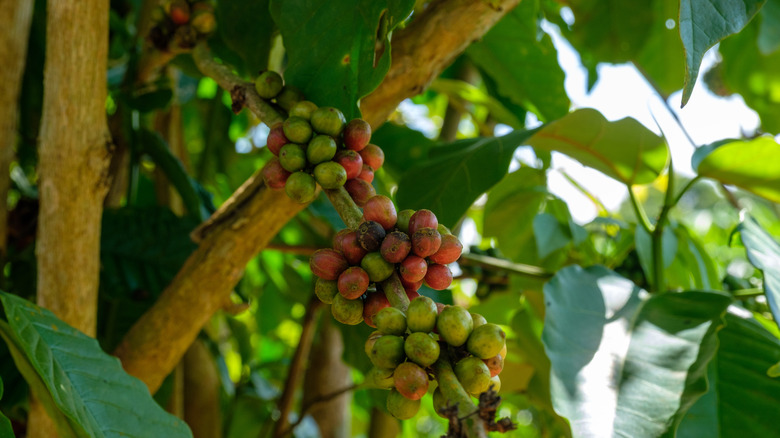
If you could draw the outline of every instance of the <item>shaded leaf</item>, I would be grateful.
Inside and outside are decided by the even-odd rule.
[[[74,329],[63,322],[46,309],[42,309],[18,297],[3,293],[0,295],[9,324],[25,355],[45,384],[58,408],[73,421],[79,424],[89,437],[140,437],[145,436],[192,437],[192,434],[184,422],[166,412],[154,401],[143,383],[123,370],[119,360],[103,352],[95,340]]]
[[[475,86],[461,80],[438,78],[430,85],[430,90],[445,95],[450,99],[456,99],[478,105],[484,106],[497,123],[503,123],[515,129],[521,129],[524,125],[523,121],[517,118],[515,114],[504,106],[499,100],[491,96]]]
[[[764,136],[751,140],[722,141],[697,149],[692,158],[692,166],[699,175],[711,178],[728,185],[735,185],[739,187],[775,202],[780,202],[780,145],[771,137]]]
[[[766,0],[680,0],[680,16],[679,30],[685,51],[686,67],[685,82],[682,99],[682,106],[686,104],[691,94],[697,78],[701,62],[706,51],[725,38],[742,30],[759,10]]]
[[[439,152],[436,156],[413,167],[401,178],[396,196],[399,209],[411,208],[416,209],[426,208],[432,210],[443,225],[450,227],[455,225],[476,199],[501,180],[506,173],[515,150],[519,145],[523,144],[535,131],[515,131],[502,137],[469,139],[456,142],[448,146],[432,149],[432,153]]]
[[[767,0],[765,4],[759,12],[760,24],[757,42],[757,46],[761,53],[767,55],[780,49],[780,0]]]
[[[9,419],[0,411],[0,438],[14,438],[13,430]],[[3,392],[3,382],[0,378],[0,398],[2,398]]]
[[[685,63],[684,51],[678,28],[678,17],[679,13],[678,2],[663,0],[655,0],[652,7],[653,19],[651,30],[644,47],[636,56],[633,61],[643,74],[647,75],[665,96],[683,87]]]
[[[551,362],[551,391],[556,412],[570,419],[574,436],[593,437],[615,436],[656,437],[673,428],[691,404],[706,391],[706,365],[717,349],[716,332],[722,324],[721,316],[732,299],[727,294],[694,291],[649,295],[628,280],[601,266],[586,268],[570,266],[561,270],[544,288],[547,311],[542,339]]]
[[[540,149],[561,152],[575,159],[584,165],[594,168],[615,179],[628,185],[652,182],[665,168],[669,155],[668,147],[663,140],[634,119],[626,118],[613,122],[607,121],[601,113],[593,109],[581,109],[546,125],[529,139],[526,143]]]
[[[389,122],[381,125],[379,129],[372,134],[371,141],[376,144],[380,145],[385,153],[385,161],[382,168],[397,180],[408,170],[409,164],[423,160],[427,157],[431,148],[435,145],[434,141],[428,138],[419,131]]]
[[[219,0],[215,11],[217,22],[217,34],[210,44],[218,56],[236,66],[242,74],[252,77],[262,70],[267,68],[268,59],[272,43],[272,37],[275,27],[269,12],[269,0],[256,0],[252,1],[236,0]]]
[[[763,283],[765,294],[775,321],[780,327],[780,246],[774,238],[769,234],[751,217],[747,217],[737,228],[740,233],[742,242],[746,249],[748,259],[754,267],[762,271],[764,276]]]
[[[537,214],[533,221],[533,228],[534,236],[536,241],[537,253],[541,260],[554,252],[567,246],[572,241],[568,228],[566,228],[552,215],[547,213]]]

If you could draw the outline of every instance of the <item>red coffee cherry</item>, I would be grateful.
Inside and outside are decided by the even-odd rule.
[[[360,154],[363,159],[364,163],[371,167],[373,170],[377,170],[383,165],[385,156],[381,148],[377,145],[369,144],[364,149],[360,151]]]
[[[399,271],[403,280],[409,283],[415,283],[424,279],[428,268],[427,262],[422,258],[411,253],[407,258],[402,261]]]
[[[383,292],[378,291],[376,292],[369,292],[364,303],[364,311],[363,316],[365,323],[371,327],[376,328],[376,325],[373,320],[374,316],[382,309],[391,305]]]
[[[343,133],[343,140],[346,148],[355,151],[361,151],[368,145],[372,133],[370,125],[364,119],[353,119],[345,126]]]
[[[337,280],[340,274],[349,267],[348,263],[342,254],[330,248],[317,250],[310,259],[310,267],[314,275],[325,280]]]
[[[404,362],[396,367],[394,373],[394,384],[399,393],[408,399],[413,400],[419,400],[426,394],[429,386],[428,376],[424,369],[412,362]]]
[[[364,180],[355,178],[347,181],[344,186],[358,207],[364,207],[368,199],[376,195],[376,191],[372,185]]]
[[[372,168],[365,164],[363,164],[360,174],[356,177],[370,183],[373,182],[374,178],[374,172]]]
[[[284,135],[283,124],[284,123],[280,122],[271,127],[271,128],[266,141],[268,148],[272,154],[278,156],[281,148],[289,142],[288,138]]]
[[[273,157],[265,165],[262,171],[263,178],[265,183],[269,188],[277,190],[284,189],[287,179],[292,174],[283,168],[278,158]]]
[[[429,228],[438,229],[438,221],[435,215],[432,211],[425,209],[416,211],[410,218],[408,228],[409,232],[408,233],[411,237],[419,229],[424,227]]]
[[[341,236],[340,243],[341,251],[349,264],[352,265],[358,265],[362,259],[368,252],[363,248],[361,246],[358,239],[358,232],[355,230],[347,230],[347,233]]]
[[[449,287],[452,282],[452,274],[450,270],[446,265],[436,264],[432,264],[428,266],[425,276],[425,283],[434,290],[443,290]]]
[[[369,276],[363,269],[357,266],[349,267],[338,276],[338,289],[340,294],[347,299],[356,299],[363,295],[367,291],[369,283]]]
[[[332,242],[332,246],[334,250],[338,251],[343,253],[343,242],[346,237],[352,230],[345,228],[346,229],[339,230],[333,238]]]
[[[441,243],[441,235],[436,229],[424,227],[422,228],[418,228],[416,232],[412,235],[412,251],[417,255],[424,258],[433,255],[439,250]]]
[[[385,260],[391,263],[401,263],[409,254],[412,246],[410,238],[404,233],[400,231],[391,231],[384,239],[380,248],[380,252]]]
[[[336,154],[333,160],[341,165],[346,171],[348,180],[356,178],[359,176],[363,168],[363,161],[361,156],[356,151],[350,150],[339,150]]]
[[[448,264],[457,261],[461,254],[463,248],[462,244],[457,237],[451,234],[446,234],[441,237],[441,245],[436,253],[435,253],[428,258],[434,262],[440,264]]]
[[[377,195],[368,199],[365,204],[364,208],[363,216],[366,221],[374,221],[378,223],[386,230],[390,230],[394,227],[397,220],[397,213],[394,205],[392,201],[389,197],[382,195]]]

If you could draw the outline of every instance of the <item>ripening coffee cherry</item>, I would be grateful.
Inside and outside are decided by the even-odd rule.
[[[340,274],[337,281],[337,285],[339,293],[346,298],[352,300],[359,298],[367,291],[369,283],[369,278],[367,273],[362,268],[355,266],[346,269]]]
[[[338,231],[334,236],[332,240],[332,248],[335,250],[343,253],[343,247],[344,242],[351,230],[347,228]]]
[[[347,180],[355,178],[360,174],[363,165],[362,158],[357,152],[350,150],[339,150],[336,154],[333,160],[341,165],[347,171]]]
[[[407,258],[402,261],[399,270],[399,272],[403,280],[410,283],[414,283],[423,280],[427,272],[428,265],[424,258],[411,254]]]
[[[422,209],[415,212],[412,215],[409,220],[408,233],[411,237],[419,228],[429,228],[438,229],[438,221],[435,215],[432,211],[426,209]]]
[[[296,172],[305,168],[307,163],[306,158],[306,153],[304,149],[301,145],[294,143],[288,143],[282,147],[279,153],[279,158],[281,166],[286,170],[290,172]]]
[[[476,357],[471,356],[460,360],[455,366],[454,370],[457,377],[466,391],[475,396],[487,390],[490,383],[490,372],[482,360]]]
[[[345,127],[343,133],[343,140],[346,148],[355,151],[360,151],[368,145],[372,134],[370,125],[364,119],[352,119]]]
[[[340,274],[349,267],[346,260],[341,253],[329,248],[324,249],[320,249],[314,252],[310,259],[310,267],[313,274],[322,279],[334,281],[338,279]]]
[[[370,220],[361,223],[358,228],[358,240],[361,246],[366,250],[370,252],[376,251],[380,249],[382,243],[385,238],[386,234],[384,227],[380,223]]]
[[[387,307],[382,309],[375,315],[373,320],[377,326],[377,329],[384,334],[390,335],[401,336],[405,333],[407,326],[406,317],[402,311],[393,307]]]
[[[397,215],[395,207],[392,201],[389,197],[382,195],[377,195],[368,199],[365,204],[363,215],[366,221],[374,221],[378,223],[387,231],[391,230],[395,226],[397,219]]]
[[[410,298],[410,301],[420,295],[417,291],[418,291],[423,284],[423,280],[416,282],[408,282],[402,277],[400,277],[403,286],[405,291]]]
[[[278,106],[289,112],[294,105],[304,99],[303,93],[297,88],[289,85],[285,85],[276,97],[276,102]]]
[[[441,238],[441,244],[438,250],[428,258],[433,262],[444,265],[457,261],[461,254],[463,247],[461,243],[457,237],[451,234],[444,234]]]
[[[480,326],[488,323],[484,316],[481,315],[476,313],[471,313],[472,318],[473,322],[473,328],[475,329]]]
[[[284,85],[282,77],[277,73],[273,71],[265,71],[256,78],[255,83],[255,88],[259,96],[264,99],[271,99],[278,95]]]
[[[334,298],[331,307],[331,312],[334,318],[341,323],[347,325],[356,325],[362,322],[363,304],[362,300],[358,299],[354,300],[345,299],[342,295],[338,294]]]
[[[404,287],[405,292],[408,299],[411,301],[421,296],[416,290],[413,290],[406,287]]]
[[[364,348],[366,355],[370,357],[372,349],[375,343],[379,338],[383,336],[382,332],[377,331],[373,331],[368,337],[365,343]],[[365,314],[365,309],[364,313]]]
[[[394,368],[403,361],[405,357],[404,348],[404,340],[401,336],[383,335],[375,341],[370,351],[369,358],[374,365],[379,368],[390,369]]]
[[[394,417],[400,420],[406,420],[415,416],[419,410],[421,404],[420,400],[411,400],[405,397],[394,388],[388,395],[386,405],[388,412]]]
[[[312,127],[306,119],[299,117],[293,117],[291,116],[283,122],[283,130],[286,137],[293,143],[306,144],[309,142],[313,134]]]
[[[283,123],[281,122],[276,124],[271,128],[269,133],[267,137],[266,144],[271,153],[278,157],[280,151],[283,146],[289,143],[289,141],[285,135],[284,136]]]
[[[372,168],[367,165],[363,164],[361,171],[357,176],[358,179],[361,179],[369,183],[372,183],[374,179],[374,172]]]
[[[506,336],[503,330],[497,324],[487,323],[473,329],[467,341],[467,350],[473,355],[482,359],[487,359],[496,356],[501,350],[505,343]]]
[[[364,311],[363,316],[365,323],[371,327],[376,328],[376,325],[373,320],[374,316],[381,310],[390,306],[390,304],[384,293],[378,291],[376,292],[369,292],[364,303]]]
[[[295,201],[302,204],[313,202],[317,195],[316,186],[316,182],[312,176],[303,172],[293,172],[288,178],[285,186],[285,190],[288,196]]]
[[[438,310],[435,302],[429,297],[422,296],[411,301],[407,310],[407,326],[412,333],[420,332],[426,334],[433,331],[436,326],[436,322],[438,314]]]
[[[346,170],[337,163],[331,161],[327,161],[317,165],[314,170],[314,177],[323,189],[337,189],[343,186],[347,179],[346,176]]]
[[[385,158],[384,153],[380,147],[376,145],[370,144],[363,149],[359,152],[364,162],[375,171],[380,168],[383,164]]]
[[[446,265],[434,264],[430,264],[425,275],[425,283],[431,288],[435,290],[443,290],[448,288],[452,282],[452,274],[450,270]]]
[[[458,347],[466,343],[473,328],[473,321],[468,311],[462,307],[458,306],[445,306],[438,316],[436,326],[441,338],[454,347]]]
[[[368,273],[371,282],[380,282],[385,280],[391,276],[394,271],[394,265],[384,260],[379,252],[370,252],[364,256],[359,265]]]
[[[321,163],[331,160],[336,154],[337,150],[337,145],[335,141],[332,137],[325,135],[315,135],[310,141],[306,150],[306,155],[308,162],[315,165]]]
[[[321,107],[311,113],[311,125],[316,132],[334,137],[338,137],[344,128],[346,120],[342,112],[336,108],[330,107]]]
[[[439,250],[441,243],[441,236],[437,230],[433,228],[427,228],[418,228],[416,232],[411,236],[412,244],[412,250],[416,256],[425,258],[434,254]]]
[[[404,346],[405,353],[410,360],[422,367],[427,367],[433,364],[439,358],[440,352],[440,346],[429,333],[421,332],[414,332],[406,338]]]
[[[341,237],[340,241],[341,251],[350,265],[358,265],[362,259],[368,252],[360,244],[358,240],[358,232],[355,230],[348,230],[348,232]]]
[[[326,304],[331,304],[336,294],[337,296],[339,292],[338,289],[337,282],[335,281],[324,280],[318,277],[315,283],[315,293],[320,300],[321,301]]]
[[[483,361],[486,365],[490,371],[491,377],[497,376],[502,370],[504,365],[504,359],[502,355],[498,354],[495,356],[487,359],[483,359]]]
[[[279,159],[275,157],[272,157],[263,168],[262,173],[265,184],[272,189],[279,190],[284,188],[287,180],[291,174],[281,166]]]
[[[395,230],[386,235],[380,247],[380,252],[385,260],[391,263],[400,263],[408,256],[411,250],[411,240],[405,233]]]
[[[313,112],[317,109],[317,105],[310,101],[303,100],[296,103],[290,108],[289,113],[289,117],[297,117],[302,118],[308,121],[310,120]]]
[[[429,384],[428,376],[424,369],[412,362],[404,362],[397,366],[394,372],[394,385],[397,391],[406,398],[412,400],[420,400],[427,392]]]
[[[415,210],[408,209],[404,209],[397,213],[397,218],[396,227],[401,231],[409,235],[409,224],[411,216],[415,213]]]
[[[390,389],[394,388],[393,369],[384,369],[373,367],[367,373],[364,381],[369,387],[379,389]]]
[[[363,180],[355,178],[356,179],[349,179],[345,184],[345,188],[358,207],[364,207],[367,200],[376,195],[376,191],[372,185]]]
[[[190,8],[188,3],[184,0],[174,0],[170,2],[168,12],[172,22],[177,25],[180,26],[184,25],[188,23],[190,19]]]

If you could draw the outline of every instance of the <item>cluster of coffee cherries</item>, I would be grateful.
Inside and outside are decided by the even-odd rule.
[[[333,248],[321,249],[315,252],[310,259],[310,268],[318,278],[314,290],[323,302],[330,304],[333,315],[341,323],[355,325],[365,320],[368,325],[374,327],[373,317],[383,308],[391,306],[382,288],[383,282],[397,272],[409,300],[419,296],[418,290],[424,283],[433,289],[442,290],[450,286],[452,279],[452,274],[447,264],[454,262],[460,257],[462,245],[459,239],[438,223],[435,214],[429,210],[403,210],[398,213],[391,199],[382,195],[376,195],[366,201],[363,210],[363,221],[356,230],[343,229],[334,237]]]
[[[374,172],[384,164],[384,154],[381,148],[371,143],[371,127],[365,120],[358,118],[347,123],[342,112],[334,107],[319,107],[311,101],[302,100],[301,93],[291,87],[284,86],[282,76],[272,71],[267,71],[256,77],[255,88],[261,98],[270,100],[289,112],[286,120],[271,127],[267,140],[267,147],[274,156],[264,167],[262,173],[266,185],[273,189],[284,189],[290,198],[301,203],[313,202],[317,194],[316,189],[317,183],[324,189],[337,189],[344,186],[358,206],[364,206],[366,201],[377,193],[371,184],[374,178]]]
[[[150,40],[159,50],[175,52],[188,50],[195,46],[197,41],[213,33],[216,27],[216,21],[213,4],[209,1],[165,0],[152,12],[152,18],[155,24],[150,33]]]

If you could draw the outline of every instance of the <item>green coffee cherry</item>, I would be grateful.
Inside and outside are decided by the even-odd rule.
[[[309,142],[312,136],[312,128],[308,121],[299,117],[293,117],[291,116],[283,122],[283,132],[288,140],[294,143],[305,144]]]
[[[301,145],[294,143],[288,143],[281,148],[279,154],[279,160],[282,167],[289,172],[295,172],[304,169],[307,163],[306,158],[306,153]]]
[[[404,360],[405,356],[404,349],[404,339],[398,336],[387,335],[379,337],[372,347],[369,358],[374,365],[379,368],[389,369],[393,369]]]
[[[333,299],[331,310],[333,317],[340,322],[347,325],[356,325],[363,321],[363,304],[362,300],[349,300],[338,294]]]
[[[285,85],[276,97],[276,101],[279,106],[285,110],[289,112],[294,105],[304,99],[303,93],[297,88],[289,85]]]
[[[474,329],[468,339],[467,344],[467,350],[473,355],[482,359],[488,359],[498,355],[505,343],[506,336],[504,332],[498,325],[491,323],[487,323]]]
[[[442,339],[452,346],[458,347],[464,344],[467,340],[473,329],[473,320],[469,312],[461,306],[449,306],[442,310],[437,319],[437,328]]]
[[[328,161],[317,165],[314,170],[314,176],[318,183],[325,189],[337,189],[343,186],[347,179],[346,174],[346,170],[336,162]]]
[[[316,182],[312,176],[303,172],[293,172],[287,180],[285,187],[285,191],[290,198],[302,204],[312,202],[316,197]]]
[[[258,76],[255,81],[255,88],[258,94],[261,97],[265,99],[270,99],[276,96],[282,90],[283,84],[283,79],[278,73],[271,71],[266,71]]]
[[[491,379],[489,370],[482,360],[474,356],[470,356],[459,361],[456,365],[454,370],[457,377],[466,391],[473,395],[477,395],[485,391],[488,387]]]
[[[397,390],[393,389],[388,396],[386,405],[388,412],[396,418],[402,420],[410,419],[416,415],[419,410],[421,404],[420,400],[411,400],[406,398],[400,393]]]
[[[438,310],[435,302],[429,297],[421,296],[412,300],[409,305],[407,312],[407,323],[408,327],[411,332],[420,332],[427,333],[432,331],[435,327],[438,314]]]
[[[315,293],[322,302],[326,304],[331,304],[335,295],[339,294],[337,285],[337,281],[324,280],[318,277],[315,284]]]
[[[337,151],[337,145],[335,141],[332,137],[325,135],[316,135],[309,143],[306,152],[307,158],[310,163],[315,165],[323,162],[330,161],[335,155]]]
[[[440,352],[440,347],[430,334],[421,332],[416,332],[409,335],[406,339],[404,345],[404,349],[406,354],[409,359],[422,367],[427,367],[433,364],[439,358]]]
[[[361,261],[360,265],[369,275],[370,282],[380,282],[390,277],[394,271],[394,265],[384,260],[379,252],[372,252],[365,255]]]
[[[380,332],[390,335],[401,336],[405,333],[407,325],[406,321],[406,317],[402,311],[393,307],[386,307],[382,309],[374,316],[373,320]]]
[[[338,109],[331,107],[320,107],[311,114],[311,122],[312,126],[316,132],[336,137],[340,135],[346,122],[344,115]]]
[[[318,108],[317,105],[312,102],[308,101],[299,101],[292,106],[289,111],[289,116],[302,118],[308,121],[310,120],[313,112]]]

